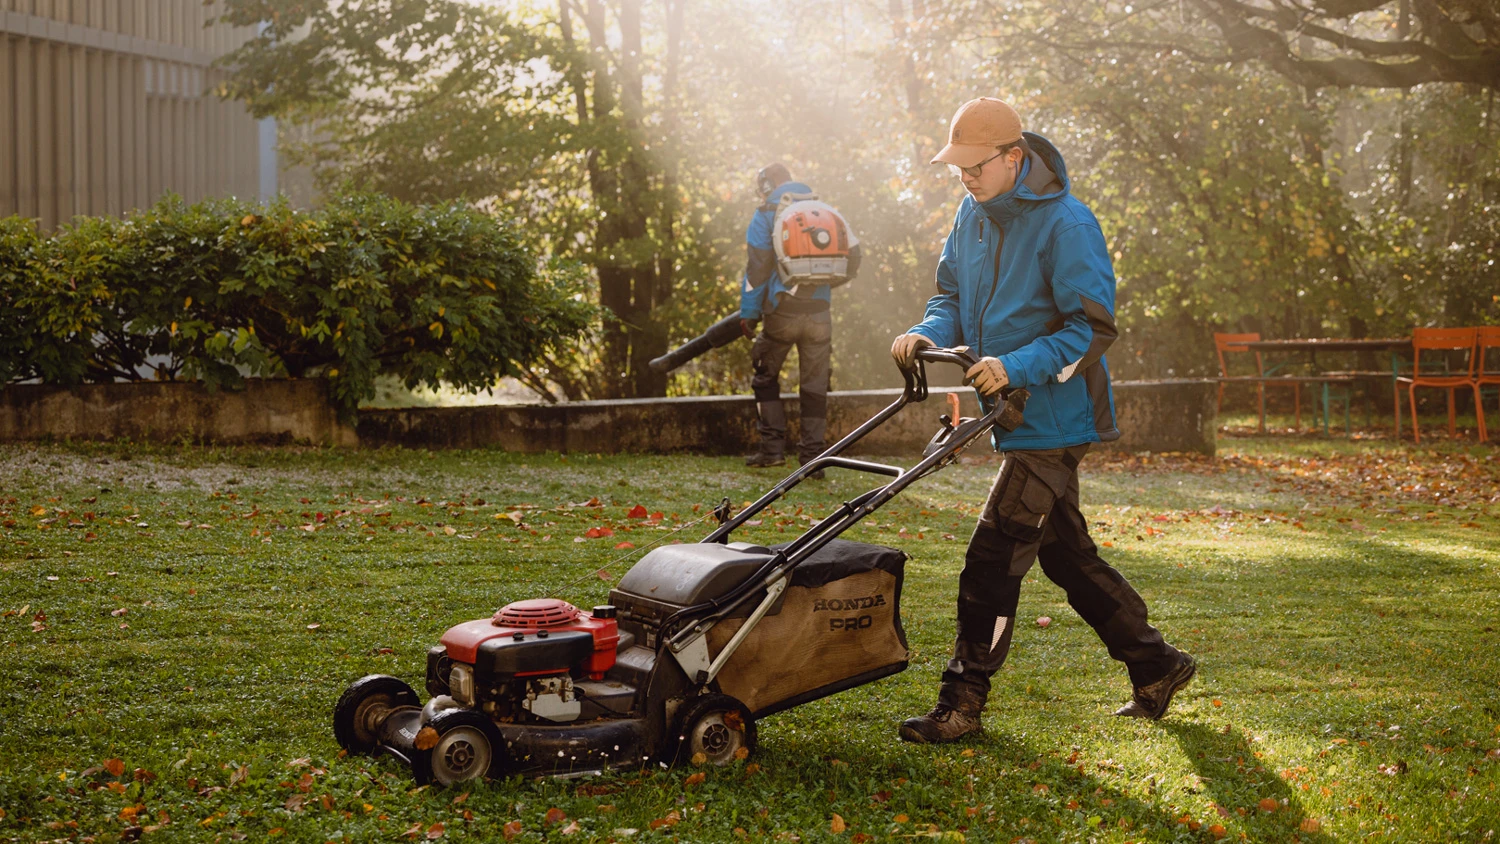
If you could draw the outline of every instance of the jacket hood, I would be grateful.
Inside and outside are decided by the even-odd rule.
[[[1036,133],[1024,132],[1023,136],[1032,149],[1024,164],[1020,181],[1011,191],[979,204],[996,224],[1003,226],[1027,210],[1032,203],[1056,199],[1069,194],[1071,186],[1063,156],[1050,141]],[[966,201],[973,201],[971,196]]]

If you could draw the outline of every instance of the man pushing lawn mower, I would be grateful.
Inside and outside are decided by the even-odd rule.
[[[938,703],[928,714],[906,720],[899,729],[902,739],[919,743],[952,741],[982,730],[980,718],[994,673],[1001,667],[1009,649],[1022,580],[1035,561],[1066,593],[1070,604],[1103,640],[1111,657],[1126,664],[1134,695],[1115,715],[1160,719],[1176,693],[1192,679],[1196,666],[1193,657],[1170,646],[1148,621],[1146,604],[1124,578],[1100,557],[1079,507],[1078,466],[1091,444],[1118,439],[1105,351],[1117,336],[1113,315],[1116,283],[1102,231],[1090,210],[1073,196],[1062,156],[1044,137],[1024,131],[1015,109],[999,99],[979,98],[962,105],[951,121],[949,142],[931,162],[948,164],[967,189],[944,247],[924,320],[894,340],[891,353],[901,367],[910,368],[920,348],[968,346],[978,361],[966,372],[987,410],[1021,388],[1030,393],[1023,423],[1014,430],[994,429],[995,446],[1004,457],[969,544],[959,580],[955,650],[943,674]]]

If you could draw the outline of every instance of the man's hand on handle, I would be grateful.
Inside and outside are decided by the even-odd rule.
[[[753,340],[755,338],[759,320],[757,319],[742,319],[740,321],[741,334],[745,337]]]
[[[988,396],[994,396],[1009,384],[1008,375],[1001,361],[993,357],[983,357],[976,364],[968,369],[965,375],[965,382],[970,383],[982,394]]]
[[[935,346],[933,342],[924,336],[912,333],[907,333],[896,337],[891,348],[891,354],[896,363],[904,370],[914,367],[917,351],[922,348]]]

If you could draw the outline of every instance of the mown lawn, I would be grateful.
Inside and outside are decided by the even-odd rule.
[[[758,755],[723,770],[639,770],[580,781],[499,781],[464,790],[417,789],[394,761],[341,757],[330,728],[331,707],[346,683],[370,671],[397,674],[421,689],[425,650],[447,626],[572,582],[561,594],[585,606],[602,601],[625,556],[700,516],[722,496],[750,500],[772,479],[727,459],[104,446],[0,446],[0,839],[97,841],[342,840],[778,840],[1159,841],[1492,840],[1500,820],[1500,474],[1496,449],[1443,441],[1418,447],[1377,442],[1244,438],[1223,440],[1219,458],[1096,456],[1084,464],[1084,502],[1108,557],[1133,580],[1168,638],[1200,657],[1200,675],[1160,724],[1109,718],[1128,693],[1124,674],[1038,570],[1023,596],[1021,629],[986,716],[988,738],[952,747],[912,747],[896,740],[897,722],[930,706],[952,633],[952,599],[965,541],[995,463],[976,458],[922,484],[848,537],[900,546],[910,554],[903,610],[913,653],[906,673],[763,721]],[[744,538],[781,540],[863,484],[835,471],[828,482],[803,488]],[[637,505],[666,514],[659,528],[626,516]]]

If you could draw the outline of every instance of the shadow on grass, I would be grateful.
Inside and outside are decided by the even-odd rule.
[[[1258,765],[1255,753],[1238,730],[1226,727],[1230,732],[1212,729],[1202,724],[1171,722],[1162,726],[1175,737],[1188,760],[1194,767],[1205,790],[1225,817],[1239,817],[1253,840],[1298,840],[1302,842],[1330,842],[1334,840],[1321,830],[1322,821],[1308,816],[1294,787],[1286,780],[1298,774],[1293,770],[1287,779]],[[1265,807],[1274,805],[1269,811]]]

